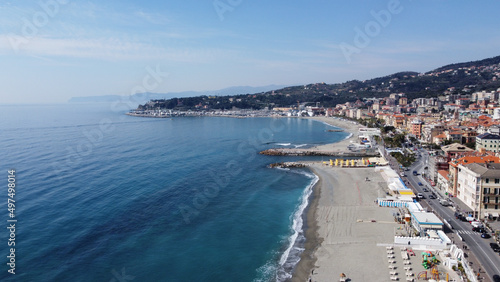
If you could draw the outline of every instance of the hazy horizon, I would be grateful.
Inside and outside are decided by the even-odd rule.
[[[354,79],[363,80],[384,76],[403,71],[425,72],[448,64],[479,60],[499,55],[500,31],[496,26],[496,12],[500,7],[500,3],[488,2],[479,4],[472,2],[390,0],[376,3],[368,1],[349,2],[317,1],[291,4],[284,1],[264,2],[215,0],[200,3],[190,0],[174,3],[164,3],[160,1],[110,1],[105,3],[84,1],[46,0],[38,3],[29,1],[0,3],[0,40],[2,104],[25,103],[64,103],[72,97],[115,95],[125,96],[143,92],[163,93],[193,91],[211,91],[235,86],[300,85],[320,82],[339,83]]]

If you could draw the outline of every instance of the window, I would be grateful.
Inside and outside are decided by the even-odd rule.
[[[483,203],[489,203],[489,197],[485,196],[483,198]]]
[[[497,179],[495,179],[495,184],[499,184],[500,183],[500,179],[495,178]]]
[[[484,207],[484,209],[488,209],[488,205],[485,204]]]
[[[485,183],[489,183],[489,178],[486,178],[485,181]]]

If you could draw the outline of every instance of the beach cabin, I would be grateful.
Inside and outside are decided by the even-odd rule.
[[[443,228],[443,223],[434,213],[424,212],[415,212],[411,213],[413,227],[420,233],[420,236],[425,236],[427,232],[428,231],[433,230],[437,232],[439,230],[440,232]]]

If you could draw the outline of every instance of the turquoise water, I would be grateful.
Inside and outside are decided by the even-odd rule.
[[[8,169],[16,169],[16,276],[7,273],[8,231],[3,227],[0,252],[5,257],[0,274],[1,281],[256,281],[283,280],[289,277],[298,258],[304,238],[301,231],[301,213],[305,206],[315,177],[306,171],[270,169],[266,166],[281,159],[257,154],[262,150],[278,146],[297,147],[334,142],[344,138],[348,134],[327,132],[328,125],[310,120],[299,119],[195,117],[160,119],[130,117],[106,104],[84,104],[79,105],[1,106],[2,118],[0,124],[2,158],[0,165],[6,187]],[[6,201],[2,201],[4,219],[8,220]]]

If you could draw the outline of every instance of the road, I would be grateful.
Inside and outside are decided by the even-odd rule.
[[[424,150],[418,150],[421,156],[417,160],[409,169],[406,173],[407,179],[416,192],[424,194],[425,199],[421,201],[422,206],[426,206],[437,215],[450,223],[453,229],[454,233],[459,235],[463,240],[464,245],[475,255],[481,266],[473,266],[476,271],[481,267],[481,274],[486,273],[490,279],[494,275],[500,275],[500,258],[499,253],[494,252],[488,244],[494,242],[493,239],[484,239],[480,237],[480,233],[472,231],[472,225],[468,222],[464,222],[454,217],[455,208],[442,206],[439,202],[439,198],[449,199],[440,190],[433,188],[422,175],[428,165],[428,153]],[[430,192],[434,192],[438,197],[438,199],[429,199]],[[419,174],[415,177],[412,173],[415,169]],[[428,188],[429,192],[424,192],[423,188]],[[421,182],[424,186],[419,186],[417,182]],[[460,246],[460,243],[456,242],[455,243]]]

